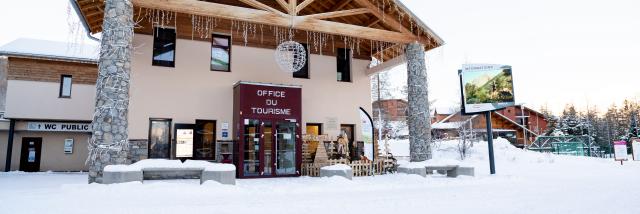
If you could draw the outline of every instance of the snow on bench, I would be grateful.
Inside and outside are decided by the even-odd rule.
[[[460,175],[471,176],[475,175],[473,167],[461,166],[460,162],[455,160],[427,160],[429,161],[417,162],[412,162],[400,165],[398,168],[399,173],[419,175],[425,178],[429,174],[433,174],[433,171],[436,171],[440,174],[445,174],[449,177],[457,177]]]
[[[179,160],[153,159],[142,160],[130,165],[107,165],[104,170],[102,183],[107,184],[119,183],[148,180],[173,179],[190,179],[199,178],[201,184],[209,180],[213,180],[223,184],[235,185],[235,166],[231,164],[227,164],[213,163],[205,161],[193,160],[188,160],[183,163]]]
[[[320,176],[323,177],[327,177],[338,176],[346,178],[350,180],[352,180],[353,175],[353,171],[351,167],[349,165],[341,164],[337,164],[335,165],[327,166],[320,168]]]

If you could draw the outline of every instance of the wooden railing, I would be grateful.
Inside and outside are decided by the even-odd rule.
[[[391,172],[395,171],[395,167],[396,163],[393,159],[384,159],[373,161],[349,161],[345,159],[341,159],[339,160],[330,160],[325,163],[303,163],[301,169],[301,176],[307,176],[316,177],[320,176],[320,168],[327,166],[339,164],[344,164],[350,166],[354,172],[354,176],[368,176],[385,174]]]

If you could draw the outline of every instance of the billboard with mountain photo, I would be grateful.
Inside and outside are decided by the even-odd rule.
[[[459,72],[462,91],[462,107],[465,114],[472,114],[500,109],[515,105],[513,79],[511,66],[505,65],[481,64],[465,64]]]

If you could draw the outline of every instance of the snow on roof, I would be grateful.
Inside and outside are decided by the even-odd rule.
[[[43,40],[26,38],[19,38],[0,47],[0,55],[18,56],[40,58],[52,59],[68,61],[73,61],[87,63],[96,63],[99,53],[99,48],[97,45],[89,44],[78,44]]]
[[[439,129],[446,130],[453,129],[457,129],[466,122],[462,121],[458,121],[460,122],[440,122],[433,124],[432,124],[431,128],[434,129]]]

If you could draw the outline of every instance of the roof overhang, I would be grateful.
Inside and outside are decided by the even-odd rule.
[[[285,28],[291,27],[300,32],[296,34],[320,33],[331,36],[332,45],[338,47],[355,47],[347,45],[343,36],[358,41],[357,50],[358,58],[374,57],[378,59],[387,60],[393,59],[401,52],[403,45],[413,42],[419,42],[425,46],[426,51],[443,45],[444,41],[404,5],[396,0],[383,1],[382,5],[370,0],[325,0],[321,1],[307,0],[239,0],[235,1],[219,0],[132,0],[135,19],[141,21],[142,27],[136,28],[136,33],[152,34],[153,23],[144,23],[146,14],[145,10],[159,10],[175,13],[177,17],[174,25],[183,28],[192,28],[191,23],[193,16],[197,16],[217,19],[221,25],[209,30],[215,32],[230,32],[236,38],[240,37],[233,29],[234,22],[243,22],[260,25],[265,35],[272,35],[277,29],[272,27]],[[73,0],[82,15],[81,19],[90,31],[95,34],[101,32],[103,15],[104,0]],[[245,39],[245,45],[250,46],[273,48],[278,45],[268,44],[261,39]],[[194,39],[192,30],[185,29],[178,32],[180,37]],[[304,41],[304,35],[296,36],[295,40]],[[330,50],[324,53],[334,52]]]

